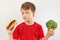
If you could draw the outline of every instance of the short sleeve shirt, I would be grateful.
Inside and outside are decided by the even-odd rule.
[[[35,22],[34,23],[33,25],[28,25],[24,22],[18,25],[17,26],[14,31],[13,34],[13,39],[17,39],[20,38],[20,40],[38,40],[44,37],[44,33],[41,25]]]

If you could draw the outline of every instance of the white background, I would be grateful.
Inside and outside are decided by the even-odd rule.
[[[35,21],[42,25],[44,32],[45,36],[47,31],[46,24],[45,24],[48,20],[53,19],[54,20],[58,23],[58,27],[55,31],[55,32],[54,36],[50,37],[49,40],[60,40],[60,35],[59,37],[60,33],[60,14],[59,16],[60,12],[60,0],[0,0],[0,40],[9,40],[7,31],[6,30],[6,25],[10,19],[14,18],[19,22],[17,23],[21,23],[23,20],[21,16],[20,9],[21,4],[27,1],[29,1],[35,4],[36,8],[36,13],[34,19]]]

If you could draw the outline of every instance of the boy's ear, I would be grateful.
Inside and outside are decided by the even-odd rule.
[[[35,14],[35,13],[34,11],[33,14],[33,18]]]
[[[33,16],[34,18],[34,13]]]

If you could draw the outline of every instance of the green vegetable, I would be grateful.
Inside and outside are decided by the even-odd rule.
[[[46,22],[46,27],[49,29],[55,30],[57,28],[57,24],[54,20],[50,20]]]

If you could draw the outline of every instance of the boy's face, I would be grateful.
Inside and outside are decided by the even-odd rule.
[[[25,21],[31,21],[33,18],[34,12],[31,11],[31,9],[28,9],[26,10],[22,8],[21,10],[22,16]]]

